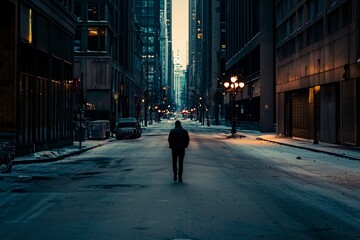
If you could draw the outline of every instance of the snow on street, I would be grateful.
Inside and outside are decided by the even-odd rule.
[[[245,138],[225,138],[230,129],[224,127],[202,126],[195,122],[184,120],[182,125],[189,131],[191,140],[185,156],[183,183],[173,182],[172,177],[170,154],[167,142],[167,134],[174,125],[174,121],[163,122],[144,129],[141,139],[131,140],[115,141],[81,154],[55,162],[23,165],[15,165],[12,173],[7,177],[1,174],[0,183],[0,232],[5,239],[45,239],[205,239],[360,239],[360,161],[353,160],[257,140],[257,134],[246,134]]]

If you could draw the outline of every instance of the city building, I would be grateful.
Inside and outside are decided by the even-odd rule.
[[[136,4],[136,15],[140,28],[142,38],[144,42],[143,49],[142,49],[145,72],[145,80],[146,84],[145,91],[145,107],[146,109],[144,118],[146,126],[149,120],[150,125],[157,115],[155,108],[162,104],[162,87],[160,54],[160,1],[152,0],[135,0]]]
[[[174,61],[174,80],[173,84],[174,88],[173,87],[174,93],[173,91],[175,105],[174,103],[175,109],[177,111],[181,111],[186,108],[185,103],[186,103],[185,99],[186,95],[186,85],[185,72],[183,64],[180,57],[180,53],[178,52]]]
[[[73,14],[73,8],[72,1],[56,0],[52,1],[34,0],[5,0],[0,2],[2,29],[3,36],[0,40],[0,135],[12,134],[16,141],[16,153],[20,155],[28,153],[73,144],[73,108],[72,104],[73,96],[73,54],[76,19]]]
[[[274,87],[275,83],[274,60],[274,43],[273,39],[274,21],[274,2],[270,0],[245,0],[241,1],[235,0],[226,0],[226,73],[223,77],[222,82],[229,81],[232,76],[236,76],[240,81],[245,83],[245,86],[235,98],[236,104],[235,114],[236,121],[246,128],[251,128],[265,132],[275,131],[274,127],[275,123],[275,104]]]
[[[173,103],[173,97],[172,93],[173,85],[173,79],[174,63],[173,59],[172,42],[172,0],[166,0],[166,14],[167,34],[167,46],[168,48],[167,53],[168,51],[167,59],[168,57],[167,64],[167,79],[164,81],[167,82],[166,99],[166,104],[171,107]]]
[[[204,76],[205,69],[203,67],[203,63],[205,55],[203,48],[204,41],[203,40],[203,28],[204,22],[203,11],[204,11],[203,7],[204,1],[202,0],[189,0],[189,51],[188,82],[189,100],[190,106],[187,107],[190,109],[195,109],[197,118],[199,122],[204,123],[204,105],[199,102],[203,102],[204,95],[206,95],[206,87],[205,81],[207,81]]]
[[[223,90],[220,84],[226,71],[225,67],[226,59],[226,23],[225,0],[211,0],[209,1],[205,1],[202,14],[203,18],[202,22],[203,58],[203,80],[201,85],[203,90],[203,100],[204,104],[203,111],[208,124],[215,124],[217,125],[224,122],[224,118],[226,113],[224,106],[223,95]]]
[[[140,29],[136,22],[135,13],[135,4],[134,0],[124,1],[119,0],[111,1],[101,1],[91,0],[87,1],[75,0],[74,7],[75,14],[78,20],[76,31],[74,51],[74,77],[80,79],[83,92],[83,97],[75,98],[78,100],[74,110],[78,112],[85,111],[85,117],[92,120],[109,120],[113,129],[117,119],[125,117],[140,117],[140,106],[144,91],[141,58],[141,47],[142,41],[140,37]]]
[[[340,144],[360,145],[360,45],[360,36],[359,32],[360,24],[360,2],[356,0],[306,0],[294,1],[276,0],[276,73],[277,133],[285,136],[312,139],[315,144],[319,141]]]
[[[172,44],[171,40],[172,36],[172,31],[171,26],[172,18],[171,20],[172,14],[172,0],[160,0],[160,38],[159,36],[160,43],[160,54],[161,76],[161,85],[163,90],[162,99],[163,100],[159,107],[162,111],[166,112],[172,104],[172,100],[173,76],[173,71],[172,48]]]

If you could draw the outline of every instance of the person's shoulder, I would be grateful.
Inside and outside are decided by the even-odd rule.
[[[184,127],[182,130],[182,131],[188,133],[188,129],[187,131]]]

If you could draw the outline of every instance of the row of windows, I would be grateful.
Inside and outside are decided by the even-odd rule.
[[[34,143],[43,144],[46,142],[58,139],[70,138],[72,135],[72,115],[71,88],[69,84],[63,84],[56,82],[52,82],[46,79],[36,78],[28,75],[22,74],[20,75],[19,94],[19,106],[21,109],[19,112],[19,129],[17,141],[19,145],[30,145]]]
[[[305,21],[310,22],[318,16],[322,14],[324,11],[324,0],[312,0],[308,1],[305,7],[303,6],[297,9],[297,11],[289,17],[281,25],[277,27],[276,32],[276,37],[277,43],[278,43],[287,38],[294,33],[299,29],[302,29],[305,25]],[[282,18],[281,14],[277,14],[277,22],[279,23]]]
[[[20,46],[20,67],[19,96],[18,137],[18,143],[21,145],[30,145],[34,143],[40,144],[59,139],[70,138],[72,135],[72,98],[70,82],[72,78],[72,65],[58,58],[49,55],[26,44],[22,43]]]
[[[140,1],[136,1],[136,7],[154,7],[154,1],[156,0],[144,0]]]
[[[227,59],[230,59],[238,52],[255,36],[260,32],[260,1],[256,0],[252,0],[242,1],[233,0],[228,2],[227,11],[230,13],[227,17],[227,27],[226,31],[233,34],[226,34],[227,42]]]
[[[276,29],[276,38],[278,47],[277,50],[277,58],[280,59],[287,57],[299,50],[322,39],[326,36],[331,34],[335,32],[339,29],[347,26],[352,21],[351,6],[351,2],[349,1],[342,5],[325,16],[319,18],[304,28],[296,30],[292,27],[285,27],[282,25]],[[289,18],[290,21],[293,18]],[[284,22],[287,23],[288,21]]]
[[[73,48],[68,46],[72,46],[72,40],[71,36],[58,27],[39,15],[30,8],[24,5],[21,5],[21,13],[20,34],[22,41],[26,42],[31,45],[43,51],[64,59],[68,61],[71,61],[73,53],[72,54]]]
[[[91,3],[87,4],[87,15],[84,15],[82,9],[84,5],[80,5],[76,4],[74,7],[74,14],[78,19],[79,20],[100,21],[104,21],[107,20],[105,14],[107,6],[103,3],[95,4],[89,4]]]
[[[303,8],[305,7],[307,16],[306,15],[308,21],[312,19],[316,16],[324,11],[324,0],[307,0],[305,4],[298,10],[299,14],[299,10],[302,15],[304,12]],[[289,14],[291,10],[295,7],[296,3],[300,1],[301,0],[284,0],[282,1],[278,1],[276,4],[276,23],[279,24],[284,17],[288,14]],[[337,1],[332,0],[328,3],[328,7],[332,6],[332,4]]]

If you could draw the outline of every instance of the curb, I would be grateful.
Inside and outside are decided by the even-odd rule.
[[[328,154],[331,155],[339,157],[346,158],[353,160],[360,160],[360,158],[350,156],[342,154],[331,152],[323,150],[317,149],[301,146],[297,146],[292,144],[280,142],[275,141],[266,139],[259,137],[257,137],[256,140],[265,141],[277,144],[282,145],[288,146],[296,148],[303,149],[315,152]]]
[[[24,164],[43,163],[54,162],[72,156],[79,155],[85,152],[90,150],[104,145],[110,143],[108,142],[112,142],[112,140],[110,140],[110,141],[93,146],[84,148],[77,151],[75,151],[61,155],[60,155],[56,157],[40,159],[19,160],[13,160],[12,163],[14,165]]]

